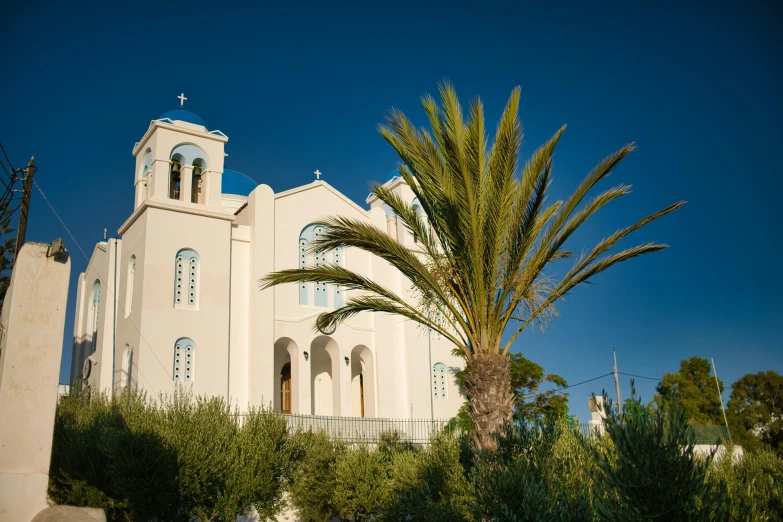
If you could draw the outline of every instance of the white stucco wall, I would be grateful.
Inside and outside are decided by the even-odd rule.
[[[307,305],[300,305],[298,285],[285,285],[260,291],[259,280],[273,271],[298,267],[300,234],[305,227],[326,216],[339,215],[367,221],[412,247],[412,238],[396,220],[390,220],[378,201],[370,201],[370,209],[362,208],[322,180],[276,194],[267,185],[260,185],[247,197],[220,194],[225,138],[196,125],[153,123],[134,149],[136,159],[134,186],[135,209],[119,230],[123,240],[117,242],[117,341],[112,343],[113,311],[109,290],[113,290],[114,240],[97,245],[86,274],[79,279],[74,337],[74,376],[80,374],[83,347],[88,340],[92,283],[97,276],[103,280],[101,322],[95,386],[99,389],[120,389],[124,348],[132,349],[131,385],[142,387],[153,396],[174,391],[173,358],[175,341],[186,336],[196,344],[194,383],[187,386],[196,394],[223,395],[242,410],[250,406],[281,407],[281,368],[290,363],[292,413],[351,416],[362,414],[362,396],[365,416],[400,418],[448,418],[455,414],[463,400],[455,383],[450,378],[448,399],[430,400],[432,365],[441,362],[453,371],[461,367],[461,361],[450,355],[450,344],[434,336],[430,343],[426,332],[401,317],[363,313],[353,317],[328,336],[314,330],[316,316],[334,306],[334,289],[328,289],[328,308],[315,306],[312,287]],[[208,160],[204,204],[190,203],[184,181],[181,200],[168,199],[169,156],[173,147],[188,142],[199,147]],[[201,259],[198,308],[173,306],[175,256],[180,249],[195,250]],[[406,297],[410,283],[386,262],[365,252],[348,249],[343,254],[343,265],[375,280]],[[404,198],[413,200],[412,190],[399,178],[388,184]],[[136,256],[133,299],[127,295],[130,256]],[[152,164],[147,179],[140,176],[145,164]],[[189,167],[183,164],[183,178],[190,175]],[[132,311],[126,315],[125,306],[132,301]]]

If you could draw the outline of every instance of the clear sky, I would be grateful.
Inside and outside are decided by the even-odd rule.
[[[711,2],[685,10],[680,3],[640,8],[583,1],[549,10],[519,2],[356,3],[344,6],[298,3],[252,8],[221,2],[171,4],[135,2],[122,8],[112,2],[45,5],[30,1],[9,4],[0,18],[2,62],[0,137],[16,167],[35,154],[40,185],[88,255],[106,228],[113,237],[134,206],[132,147],[155,117],[179,104],[176,98],[184,90],[189,108],[229,136],[227,165],[279,191],[310,182],[317,168],[332,185],[363,206],[370,180],[385,180],[398,158],[374,129],[390,107],[400,108],[421,125],[426,122],[418,99],[445,77],[453,81],[465,104],[475,95],[483,98],[491,130],[512,88],[521,84],[525,158],[563,123],[569,124],[555,157],[552,196],[565,197],[600,159],[631,140],[640,148],[603,184],[631,183],[635,193],[597,214],[569,244],[577,253],[618,228],[680,199],[688,200],[686,207],[640,231],[626,245],[651,240],[669,243],[672,248],[616,267],[575,292],[560,306],[561,316],[547,332],[522,335],[514,348],[574,383],[612,371],[612,347],[616,347],[620,371],[654,377],[678,368],[680,359],[695,355],[714,357],[719,375],[728,386],[747,372],[783,369],[780,196],[783,186],[780,157],[783,114],[783,17],[778,3],[723,8]],[[33,196],[27,240],[47,242],[62,236],[73,256],[61,381],[68,380],[76,278],[87,263],[37,192]],[[614,389],[608,377],[570,390],[572,412],[586,421],[589,392]],[[637,380],[637,388],[645,401],[653,397],[655,381]],[[628,377],[623,377],[623,394],[629,394]]]

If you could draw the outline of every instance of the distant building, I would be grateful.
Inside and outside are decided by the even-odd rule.
[[[314,332],[314,320],[321,313],[341,305],[351,293],[340,287],[318,284],[286,285],[259,292],[258,280],[274,270],[334,262],[366,275],[405,296],[411,284],[387,263],[362,251],[337,250],[314,257],[307,249],[323,230],[313,222],[328,215],[340,215],[373,223],[410,248],[416,248],[412,237],[376,197],[367,198],[368,209],[361,207],[319,178],[312,183],[279,193],[224,165],[227,136],[219,130],[209,130],[204,120],[182,107],[155,118],[134,148],[134,210],[119,230],[120,238],[97,243],[86,271],[78,279],[71,381],[81,380],[94,391],[119,391],[127,387],[141,387],[151,395],[173,392],[177,384],[190,388],[195,395],[224,396],[243,411],[249,406],[272,405],[276,411],[312,415],[401,418],[447,418],[455,415],[463,400],[453,374],[462,367],[462,360],[451,355],[451,344],[402,317],[364,313],[357,315],[331,332]],[[410,202],[415,197],[401,177],[392,176],[385,185]]]

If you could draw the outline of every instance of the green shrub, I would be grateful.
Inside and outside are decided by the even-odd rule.
[[[427,447],[415,452],[411,451],[397,451],[391,460],[389,479],[389,503],[380,515],[378,519],[392,521],[426,521],[430,522],[470,520],[474,501],[472,486],[467,479],[461,461],[461,442],[457,437],[443,433],[433,439]]]
[[[713,487],[726,502],[726,520],[741,520],[749,522],[772,521],[783,521],[783,459],[772,452],[759,452],[757,453],[746,453],[740,460],[727,455],[712,465],[708,477]]]
[[[146,406],[146,396],[137,394],[131,394],[115,400],[99,395],[88,401],[86,397],[74,395],[58,406],[55,423],[50,474],[49,496],[58,504],[75,505],[103,508],[110,520],[130,520],[175,519],[181,508],[176,481],[178,469],[176,454],[155,429],[155,410]]]
[[[341,518],[357,521],[371,520],[377,517],[387,503],[390,495],[389,479],[390,463],[380,451],[362,444],[348,449],[338,454],[335,465],[335,488],[332,493],[334,503]]]
[[[299,432],[292,436],[292,445],[295,449],[295,462],[291,471],[288,485],[289,501],[299,517],[306,522],[325,522],[338,515],[338,508],[334,501],[334,493],[337,481],[336,476],[336,465],[339,455],[347,450],[344,445],[333,441],[323,432]]]
[[[285,422],[281,417],[263,410],[251,411],[241,428],[223,399],[194,399],[177,391],[172,397],[150,402],[143,394],[130,393],[114,398],[98,395],[89,400],[75,395],[59,406],[56,415],[50,481],[50,496],[56,503],[104,508],[110,520],[215,520],[232,521],[253,506],[264,516],[273,516],[281,506],[283,479],[290,457]]]
[[[725,520],[722,510],[723,504],[706,479],[711,458],[701,458],[694,454],[693,434],[689,429],[685,410],[675,397],[654,411],[636,407],[635,414],[620,418],[611,407],[611,401],[606,401],[606,434],[611,444],[586,441],[585,446],[591,453],[595,462],[595,481],[598,494],[596,498],[597,510],[602,520],[615,521],[642,520],[677,521],[704,520]],[[634,395],[633,400],[639,402]]]
[[[503,521],[565,521],[594,519],[591,496],[589,472],[585,468],[589,463],[589,457],[572,432],[554,423],[531,425],[521,423],[509,427],[497,437],[498,447],[497,452],[482,452],[477,454],[470,475],[476,495],[475,515],[477,519]]]

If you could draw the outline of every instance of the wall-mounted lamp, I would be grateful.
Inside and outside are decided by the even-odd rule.
[[[350,360],[348,356],[345,356],[344,359],[347,367],[350,363]]]
[[[308,361],[309,357],[309,353],[306,351],[304,351],[303,354],[306,361]]]

